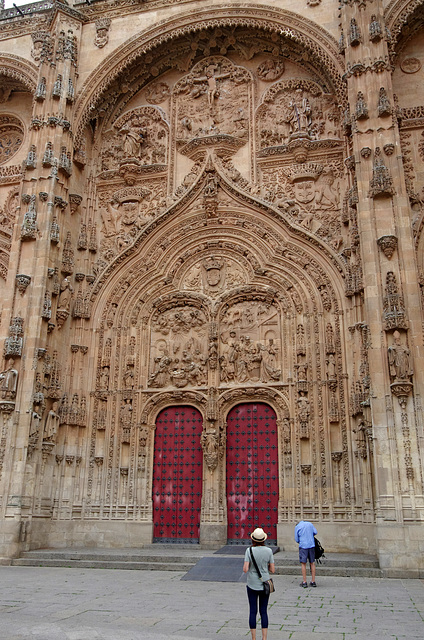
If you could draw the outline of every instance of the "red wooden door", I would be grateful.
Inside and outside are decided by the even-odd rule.
[[[267,534],[269,541],[276,542],[277,532],[279,486],[278,477],[278,446],[276,420],[276,415],[272,408],[262,402],[237,405],[230,412],[227,419],[227,445],[226,464],[227,496],[228,542],[232,544],[250,539],[250,533],[257,527],[262,527]]]
[[[203,459],[200,441],[202,430],[202,417],[199,411],[189,406],[169,407],[159,413],[156,423],[153,477],[153,505],[154,541],[167,542],[198,542],[200,521]]]

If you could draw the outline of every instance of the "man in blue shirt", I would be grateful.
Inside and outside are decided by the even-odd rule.
[[[302,574],[302,582],[300,586],[304,588],[307,588],[306,568],[306,564],[309,559],[311,574],[311,578],[310,587],[316,587],[315,576],[315,541],[314,537],[318,532],[312,523],[307,521],[303,521],[298,522],[295,528],[295,540],[299,545],[299,560],[301,564]]]

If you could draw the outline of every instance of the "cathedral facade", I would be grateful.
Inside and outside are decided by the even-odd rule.
[[[53,0],[0,11],[0,262],[2,370],[0,376],[0,556],[4,562],[31,548],[69,546],[135,547],[154,542],[189,542],[209,548],[245,542],[257,525],[282,547],[292,550],[294,525],[300,518],[313,521],[327,550],[376,554],[387,575],[417,575],[424,570],[424,439],[422,397],[424,390],[423,307],[424,265],[424,4],[414,0],[292,0],[205,3],[199,0],[98,0],[91,3]]]

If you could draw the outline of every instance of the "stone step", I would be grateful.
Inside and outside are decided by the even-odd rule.
[[[174,545],[164,546],[150,545],[139,550],[135,549],[42,549],[25,552],[20,558],[16,558],[11,561],[11,566],[60,567],[66,567],[138,570],[174,571],[187,572],[202,558],[208,557],[212,562],[214,557],[218,559],[224,556],[214,555],[214,551],[205,551],[193,545]],[[383,573],[379,568],[377,559],[373,556],[356,554],[329,554],[322,565],[317,565],[317,574],[339,577],[349,576],[356,577],[382,577]],[[277,575],[299,575],[300,570],[297,552],[280,552],[274,555]],[[244,555],[240,554],[240,567]]]
[[[22,557],[11,560],[11,566],[57,567],[78,568],[109,569],[138,570],[150,571],[148,570],[161,571],[175,571],[186,572],[194,566],[197,562],[177,562],[173,563],[165,562],[150,562],[146,559],[145,561],[133,561],[129,560],[125,561],[106,560],[69,559],[47,558],[34,558]]]

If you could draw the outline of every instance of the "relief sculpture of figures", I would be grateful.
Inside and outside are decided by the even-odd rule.
[[[228,383],[259,382],[266,382],[279,381],[282,371],[278,365],[278,345],[275,338],[268,337],[271,333],[270,326],[274,326],[275,310],[272,308],[268,309],[260,303],[253,302],[249,304],[238,304],[228,310],[221,324],[221,354],[219,359],[221,382]]]
[[[198,310],[193,308],[178,308],[158,315],[152,324],[151,345],[152,358],[148,382],[148,386],[160,388],[171,385],[180,388],[191,386],[202,386],[206,384],[209,343],[204,315]]]
[[[215,56],[206,59],[194,66],[189,74],[176,83],[173,94],[177,107],[177,120],[178,124],[177,137],[179,146],[184,145],[190,139],[220,134],[230,135],[240,140],[247,138],[247,119],[245,115],[248,110],[248,99],[252,79],[247,70],[236,66],[228,59],[220,56]],[[232,144],[228,138],[227,142]]]

